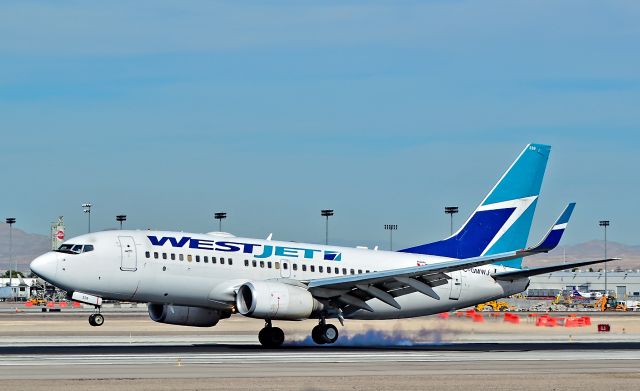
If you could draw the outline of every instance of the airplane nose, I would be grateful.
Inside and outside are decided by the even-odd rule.
[[[30,269],[36,274],[42,278],[50,282],[54,279],[57,271],[57,267],[58,255],[55,253],[49,252],[38,257],[32,261],[30,265]]]

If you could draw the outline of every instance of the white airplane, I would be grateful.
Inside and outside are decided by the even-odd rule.
[[[339,330],[326,319],[337,319],[344,327],[344,319],[393,319],[423,316],[462,308],[522,292],[529,286],[529,276],[605,261],[598,260],[521,270],[522,257],[550,251],[558,244],[574,207],[571,202],[538,246],[525,248],[550,150],[547,145],[529,144],[461,228],[446,239],[393,252],[236,237],[228,233],[214,232],[206,234],[134,230],[105,231],[86,234],[65,241],[58,250],[46,253],[31,262],[31,270],[42,278],[66,291],[73,300],[95,305],[96,312],[88,318],[92,326],[103,325],[104,317],[99,313],[103,298],[148,303],[149,317],[156,322],[190,326],[209,327],[235,313],[265,320],[265,326],[259,333],[259,342],[266,347],[279,347],[285,339],[283,330],[272,325],[272,321],[287,320],[318,319],[319,323],[312,331],[313,340],[319,344],[336,342]]]
[[[598,299],[602,298],[603,294],[602,292],[582,292],[575,288],[574,287],[572,294],[573,297],[583,298],[592,299]]]

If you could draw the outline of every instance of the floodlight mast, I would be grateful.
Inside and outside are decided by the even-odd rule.
[[[324,209],[322,210],[321,211],[321,216],[325,217],[326,218],[325,231],[325,244],[328,245],[328,223],[329,217],[334,215],[334,210],[330,209]]]
[[[15,301],[14,290],[13,292],[12,283],[12,270],[13,266],[12,253],[12,225],[16,222],[16,218],[10,217],[6,219],[6,223],[10,225],[9,232],[9,277],[10,281],[9,283],[9,287],[11,291],[12,301]],[[17,260],[16,262],[15,270],[16,272],[16,277],[17,275]]]
[[[385,224],[384,226],[385,230],[388,230],[390,234],[390,251],[393,251],[393,231],[398,229],[398,225],[394,224]]]
[[[215,212],[214,215],[214,219],[217,219],[219,222],[219,231],[222,232],[222,224],[221,226],[222,220],[227,218],[227,213],[225,212]]]
[[[599,221],[599,226],[603,227],[604,229],[604,259],[607,259],[607,228],[610,224],[610,220],[603,220]],[[607,263],[605,260],[604,264],[605,272],[605,295],[608,295],[607,272]]]
[[[125,222],[127,218],[127,216],[125,215],[117,215],[116,217],[116,221],[118,221],[120,225],[120,230],[122,230],[124,220]]]
[[[80,206],[83,208],[83,212],[87,214],[88,216],[88,233],[92,232],[91,231],[91,212],[92,204],[90,203],[84,203]]]
[[[450,207],[445,207],[444,210],[445,214],[449,214],[450,216],[450,234],[453,235],[453,215],[457,213],[458,213],[459,209],[457,206],[448,206]]]

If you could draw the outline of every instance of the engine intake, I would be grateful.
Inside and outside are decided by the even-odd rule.
[[[148,306],[148,312],[151,319],[156,322],[176,325],[180,325],[200,327],[211,327],[216,325],[220,319],[228,318],[230,314],[207,308],[186,306],[180,306],[168,304],[156,304],[150,303]]]
[[[244,284],[240,287],[236,296],[236,306],[239,313],[246,316],[263,319],[278,320],[294,320],[307,319],[312,314],[323,309],[323,305],[312,296],[306,289],[299,287],[282,283],[267,281],[252,281]]]

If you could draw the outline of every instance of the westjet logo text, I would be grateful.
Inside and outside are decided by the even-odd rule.
[[[217,241],[184,237],[179,238],[173,237],[167,237],[147,236],[150,242],[154,246],[163,246],[167,244],[175,248],[184,248],[228,252],[237,252],[247,254],[251,254],[255,259],[267,258],[272,256],[281,257],[291,257],[309,259],[322,259],[328,261],[341,261],[341,253],[333,251],[304,248],[266,245],[227,241]]]

